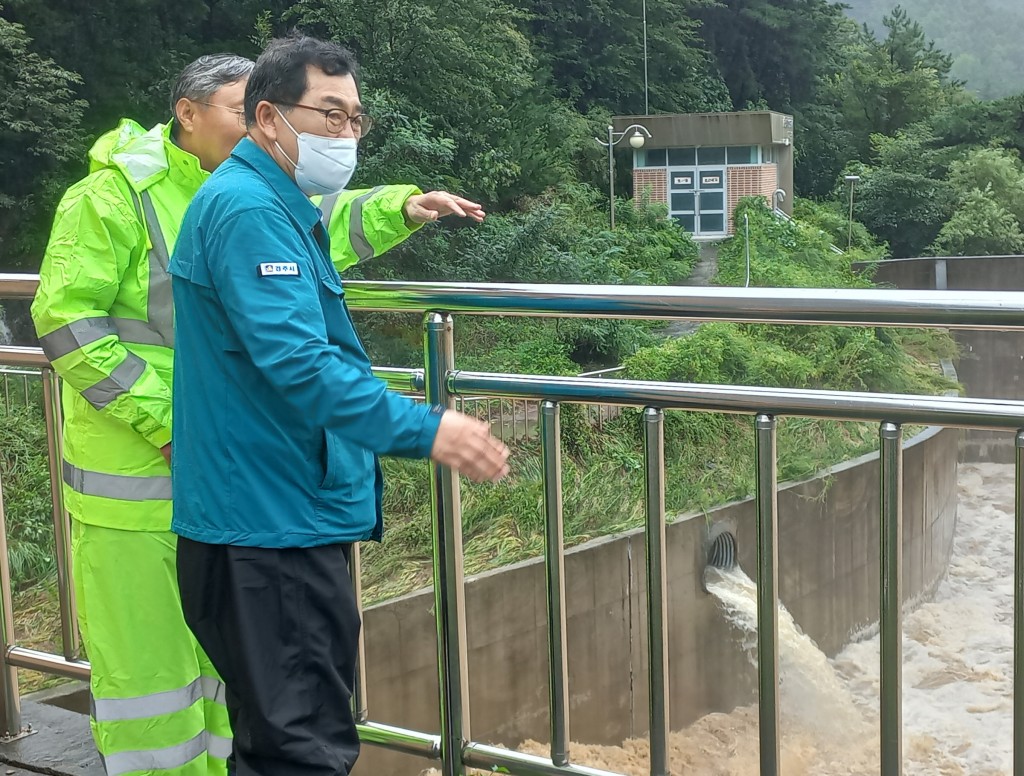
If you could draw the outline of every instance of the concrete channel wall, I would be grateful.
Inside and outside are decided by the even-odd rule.
[[[877,620],[879,593],[879,481],[877,453],[832,468],[815,479],[783,486],[778,495],[780,596],[800,625],[828,655],[834,655],[854,633]],[[644,536],[640,531],[593,541],[567,552],[566,563],[571,731],[573,741],[614,744],[646,732],[647,718]],[[514,747],[527,739],[548,741],[545,579],[543,563],[539,559],[474,577],[466,583],[472,739]],[[681,516],[668,530],[672,726],[679,729],[710,711],[726,711],[755,699],[755,671],[739,640],[701,584],[709,532],[730,529],[737,538],[740,563],[751,577],[755,577],[755,521],[753,501],[745,499],[703,514]],[[368,668],[368,706],[372,720],[427,731],[438,731],[435,632],[432,591],[426,590],[371,608],[365,612]],[[946,572],[956,520],[957,430],[929,429],[906,443],[904,462],[904,584],[908,599],[927,594]],[[428,762],[366,746],[356,774],[420,775]]]
[[[993,256],[985,257],[922,258],[889,260],[874,265],[876,282],[902,289],[922,289],[1024,291],[1024,256]],[[996,398],[1024,400],[1024,332],[952,330],[961,352],[956,369],[967,395],[974,398]],[[972,430],[965,433],[960,460],[1011,463],[1014,459],[1014,435],[1008,432]]]

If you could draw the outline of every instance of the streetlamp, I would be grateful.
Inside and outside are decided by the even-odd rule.
[[[614,171],[614,147],[633,130],[628,141],[630,146],[634,149],[641,149],[645,143],[645,138],[651,138],[651,134],[643,125],[634,124],[619,132],[615,132],[610,124],[607,128],[607,141],[594,137],[595,141],[608,149],[609,177],[610,219],[610,228],[615,229]]]
[[[856,175],[846,175],[845,180],[849,185],[849,209],[848,232],[848,242],[847,251],[851,250],[852,242],[852,230],[854,199],[854,192],[855,184],[860,180],[860,176]]]

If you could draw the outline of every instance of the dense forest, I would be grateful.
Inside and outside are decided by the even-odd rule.
[[[608,269],[607,254],[640,239],[626,227],[595,245],[593,230],[571,229],[581,210],[605,209],[606,171],[602,149],[593,141],[611,114],[643,111],[643,27],[640,0],[483,0],[461,4],[433,0],[93,0],[84,14],[79,0],[0,0],[0,84],[6,97],[0,109],[0,268],[32,268],[38,264],[57,197],[85,168],[85,152],[92,138],[127,114],[147,124],[168,119],[168,87],[181,67],[201,52],[228,50],[255,56],[267,38],[295,27],[347,43],[361,59],[364,96],[380,126],[367,138],[356,184],[405,181],[453,189],[483,200],[496,216],[485,230],[438,227],[367,271],[402,277],[576,279],[593,262],[604,280],[655,278],[656,250],[634,268]],[[795,114],[798,195],[841,202],[843,173],[860,173],[857,216],[894,256],[939,252],[1010,251],[1024,249],[1024,175],[1017,155],[1024,141],[1024,96],[981,102],[953,77],[954,59],[926,35],[923,27],[899,6],[884,16],[874,33],[846,16],[843,5],[822,0],[646,0],[651,111],[664,112],[768,108]],[[1016,0],[985,0],[1009,14]],[[510,256],[508,245],[540,246]],[[620,164],[622,183],[628,185],[628,164]]]
[[[56,201],[69,183],[85,173],[89,143],[125,115],[147,124],[167,120],[169,87],[180,68],[199,54],[226,50],[255,57],[267,39],[295,28],[346,43],[360,58],[363,101],[377,122],[363,143],[355,185],[406,182],[454,190],[484,202],[490,215],[482,225],[433,224],[381,259],[354,269],[372,278],[669,284],[685,279],[697,259],[696,245],[659,205],[621,202],[615,231],[608,228],[607,153],[597,142],[611,116],[645,109],[642,0],[90,0],[84,12],[82,0],[0,0],[0,271],[33,271],[40,261]],[[752,284],[860,288],[869,282],[852,268],[854,261],[904,255],[1024,252],[1024,93],[986,101],[965,88],[954,75],[954,58],[932,40],[911,13],[895,7],[872,28],[852,20],[842,4],[811,0],[646,0],[651,112],[771,109],[795,115],[797,221],[783,222],[757,200],[740,203],[751,224]],[[634,378],[934,393],[947,388],[926,365],[952,355],[951,341],[914,334],[826,326],[772,334],[759,327],[705,326],[687,338],[668,339],[649,322],[472,318],[458,321],[458,367],[540,374],[576,374],[598,366],[621,365]],[[643,468],[635,416],[627,413],[600,433],[572,407],[563,415],[566,491],[580,502],[566,505],[568,539],[577,541],[638,522]],[[677,414],[672,419],[668,499],[672,511],[743,497],[751,486],[748,428],[721,415]],[[536,456],[516,453],[513,476],[499,488],[466,488],[464,514],[471,571],[524,557],[539,547],[543,485]],[[0,448],[21,456],[0,465],[4,476],[17,578],[25,583],[52,571],[52,554],[45,548],[47,479],[41,419],[32,407],[0,415]],[[388,460],[390,539],[367,553],[367,580],[377,597],[410,589],[427,569],[426,470],[420,463]],[[875,437],[831,424],[800,421],[780,436],[780,473],[796,478],[871,446]],[[356,321],[376,363],[409,366],[423,363],[416,321],[377,314]],[[722,245],[717,284],[741,284],[745,255],[739,240]],[[846,244],[848,191],[843,176],[858,174],[852,249],[837,257],[830,244]],[[628,151],[622,151],[619,191],[629,192]]]
[[[1024,91],[1024,49],[1020,44],[1020,32],[1024,27],[1024,4],[1017,0],[902,0],[903,7],[920,22],[926,34],[953,57],[951,72],[954,78],[964,81],[967,87],[983,97],[996,98]],[[884,16],[892,11],[897,0],[845,0],[851,16],[875,30],[881,29]]]

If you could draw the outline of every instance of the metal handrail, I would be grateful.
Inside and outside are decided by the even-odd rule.
[[[1008,330],[1022,328],[1021,315],[1024,310],[1024,292],[946,291],[875,289],[741,288],[554,284],[451,283],[347,281],[346,300],[351,309],[384,312],[444,312],[455,314],[651,319],[716,320],[752,323],[896,326]],[[31,298],[38,280],[37,276],[0,274],[0,298]]]
[[[902,423],[1016,430],[1015,672],[1024,677],[1024,430],[1024,401],[634,381],[591,376],[561,377],[454,371],[453,314],[667,318],[795,324],[879,325],[1024,330],[1024,293],[806,289],[664,288],[616,286],[409,283],[347,283],[347,299],[354,309],[425,313],[425,369],[376,369],[395,390],[425,393],[428,401],[451,407],[463,395],[540,400],[545,504],[551,746],[549,759],[473,741],[470,726],[459,479],[450,469],[433,464],[431,482],[434,541],[434,592],[438,638],[441,734],[435,735],[362,721],[358,729],[366,742],[439,760],[443,776],[462,776],[468,766],[532,776],[616,776],[605,771],[569,763],[564,562],[558,410],[563,402],[620,404],[644,409],[649,715],[653,776],[668,774],[667,619],[664,482],[664,410],[747,413],[755,416],[756,484],[759,731],[761,776],[777,776],[779,769],[778,578],[776,434],[778,417],[791,416],[873,421],[879,424],[880,457],[881,769],[883,776],[901,775],[901,662]],[[4,655],[0,679],[6,732],[15,732],[20,721],[14,665],[81,677],[89,666],[71,656],[51,655],[17,646],[13,638],[8,560],[0,545]],[[1015,774],[1024,774],[1024,681],[1014,683],[1014,734]],[[0,364],[45,367],[45,359],[37,349],[0,347]],[[34,294],[33,277],[0,275],[0,298]],[[50,431],[58,426],[54,401],[45,404]],[[0,543],[7,540],[0,507]],[[58,575],[58,585],[68,586],[67,574]],[[361,688],[359,702],[362,716],[366,696]]]

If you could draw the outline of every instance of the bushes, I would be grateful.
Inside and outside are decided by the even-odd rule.
[[[12,406],[9,412],[0,404],[0,482],[2,482],[12,579],[15,587],[22,587],[48,576],[54,569],[50,487],[45,423],[37,403],[30,406]]]

